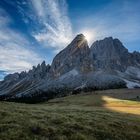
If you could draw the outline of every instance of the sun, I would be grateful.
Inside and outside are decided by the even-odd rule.
[[[91,44],[95,39],[95,32],[91,30],[92,31],[88,30],[86,30],[82,32],[84,35],[89,44]]]

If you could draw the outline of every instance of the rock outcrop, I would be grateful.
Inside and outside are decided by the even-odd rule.
[[[30,69],[29,72],[24,72],[24,71],[20,73],[16,73],[7,75],[1,83],[0,86],[0,95],[3,96],[8,96],[10,97],[15,96],[21,93],[27,91],[31,91],[28,89],[32,89],[36,87],[40,82],[41,81],[44,79],[48,78],[50,75],[49,73],[50,69],[50,65],[46,65],[44,60],[41,65],[39,63],[36,68],[34,65],[31,71]]]
[[[103,40],[97,41],[92,44],[91,49],[91,55],[93,62],[94,67],[98,70],[99,69],[104,69],[108,71],[109,70],[114,70],[125,71],[128,66],[134,64],[130,54],[128,51],[118,39],[114,39],[111,37],[107,38],[106,38]]]
[[[91,65],[89,56],[90,52],[90,49],[84,35],[82,34],[80,34],[63,50],[59,53],[57,54],[52,63],[51,68],[52,72],[55,77],[58,77],[72,70],[73,69],[78,70],[80,72],[87,72],[91,70]]]

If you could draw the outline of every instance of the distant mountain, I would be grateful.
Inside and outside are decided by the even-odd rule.
[[[6,76],[2,82],[0,82],[0,99],[3,100],[17,101],[26,102],[35,102],[45,100],[52,98],[63,96],[70,94],[74,94],[83,90],[85,91],[102,89],[119,88],[126,88],[124,87],[132,88],[136,88],[140,87],[140,53],[136,51],[132,53],[128,52],[128,51],[118,39],[114,39],[111,37],[106,38],[102,40],[97,41],[92,44],[89,49],[88,43],[83,34],[79,34],[67,47],[55,56],[51,65],[46,65],[45,61],[40,65],[39,63],[37,67],[33,67],[29,72],[24,72],[11,74]]]

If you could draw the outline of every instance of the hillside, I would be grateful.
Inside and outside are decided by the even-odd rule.
[[[61,98],[59,98],[42,103],[38,104],[25,104],[9,102],[0,102],[0,140],[48,140],[111,140],[136,140],[140,139],[140,104],[139,100],[140,96],[140,89],[120,89],[118,90],[113,90],[97,91],[86,93],[82,93],[77,95],[73,95]]]

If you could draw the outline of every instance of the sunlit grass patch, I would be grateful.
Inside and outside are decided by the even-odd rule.
[[[140,115],[140,102],[136,101],[126,100],[118,99],[106,96],[103,96],[102,99],[103,100],[105,101],[104,107],[105,107],[111,110],[120,112],[129,113],[133,114]]]

